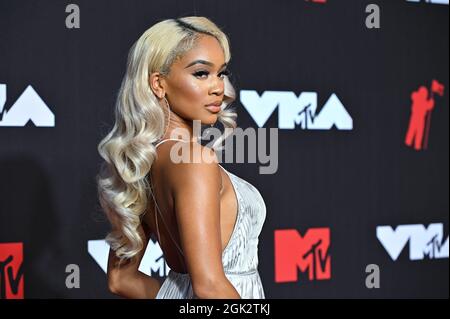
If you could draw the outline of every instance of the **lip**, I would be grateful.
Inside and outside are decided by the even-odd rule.
[[[206,104],[206,108],[212,112],[216,113],[220,111],[222,103],[221,99],[216,101],[207,105]]]
[[[211,103],[206,105],[207,106],[221,106],[222,102],[222,100],[217,100]]]
[[[220,105],[207,105],[206,108],[210,111],[214,113],[216,113],[220,111],[221,109]]]

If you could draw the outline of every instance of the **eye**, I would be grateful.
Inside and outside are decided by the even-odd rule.
[[[225,70],[218,74],[221,76],[228,76],[232,73],[230,71],[226,69],[227,70]]]
[[[201,79],[204,75],[208,76],[209,74],[209,72],[205,71],[197,71],[199,72],[195,72],[193,75],[196,77],[201,77]]]
[[[206,78],[210,73],[207,71],[198,71],[192,74],[196,77],[202,78]],[[219,73],[219,77],[228,76],[232,73],[228,70],[225,70]]]

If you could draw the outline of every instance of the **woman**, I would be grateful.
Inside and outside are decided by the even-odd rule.
[[[98,178],[99,200],[113,228],[107,239],[111,247],[108,265],[108,283],[112,293],[131,298],[264,298],[264,293],[257,269],[258,261],[257,251],[259,235],[265,219],[266,208],[260,193],[250,184],[225,170],[218,162],[215,151],[200,144],[194,135],[193,120],[212,126],[219,120],[226,128],[235,128],[235,113],[225,108],[235,98],[233,89],[227,78],[227,64],[230,60],[229,44],[226,36],[213,22],[203,17],[186,17],[159,22],[146,31],[131,48],[128,59],[127,72],[121,86],[116,105],[116,123],[112,130],[99,144],[99,151],[105,162]],[[150,235],[157,238],[171,271],[162,285],[157,280],[137,271]],[[171,149],[178,144],[186,145],[189,152],[207,154],[213,161],[201,160],[197,163],[188,162],[176,163],[171,159]],[[181,129],[189,133],[178,139],[171,138],[175,131]],[[222,136],[215,145],[221,144],[226,136]]]

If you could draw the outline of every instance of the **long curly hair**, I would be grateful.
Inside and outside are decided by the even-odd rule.
[[[112,129],[98,145],[98,151],[104,161],[97,176],[98,195],[101,206],[111,224],[112,228],[106,239],[120,260],[132,258],[144,248],[144,240],[138,232],[142,217],[146,211],[151,190],[147,176],[156,157],[155,143],[164,135],[167,122],[164,112],[148,83],[150,73],[157,72],[167,75],[173,62],[195,46],[197,39],[204,34],[213,36],[218,40],[224,52],[225,59],[228,64],[231,58],[228,38],[213,22],[204,17],[191,16],[177,19],[169,19],[157,23],[144,32],[131,48],[128,55],[126,74],[122,81],[115,106],[115,123]],[[223,108],[218,114],[218,121],[224,125],[225,133],[213,144],[213,149],[222,143],[235,127],[236,113],[227,107],[235,98],[235,90],[226,77]]]

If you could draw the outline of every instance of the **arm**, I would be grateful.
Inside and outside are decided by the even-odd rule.
[[[187,268],[190,275],[195,296],[199,298],[240,298],[239,294],[225,275],[222,263],[222,253],[220,219],[220,198],[221,178],[220,171],[214,151],[200,146],[193,146],[194,150],[199,147],[215,159],[215,162],[187,163],[171,164],[172,168],[168,174],[172,190],[182,249],[183,249]]]
[[[119,265],[119,260],[112,249],[110,250],[108,262],[108,268],[107,273],[109,290],[115,294],[127,298],[155,298],[160,288],[160,282],[156,279],[146,275],[138,270],[140,263],[145,252],[145,248],[149,238],[145,234],[143,227],[141,225],[138,229],[141,236],[144,240],[145,245],[141,252],[134,257],[133,259],[124,261]]]

